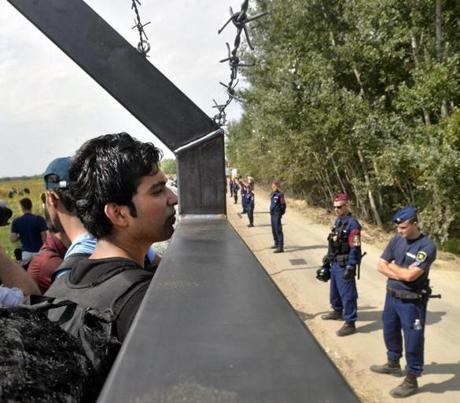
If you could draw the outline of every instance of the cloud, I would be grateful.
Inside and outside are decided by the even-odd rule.
[[[57,156],[70,155],[85,141],[97,135],[112,132],[126,131],[143,141],[159,142],[152,134],[7,2],[1,2],[0,7],[0,125],[1,135],[0,160],[0,177],[9,176],[31,175],[41,173],[49,161]],[[227,82],[229,77],[228,64],[217,62],[226,56],[225,41],[232,43],[236,29],[230,24],[220,36],[217,31],[229,17],[228,6],[233,6],[234,10],[240,9],[241,1],[219,2],[212,0],[171,0],[167,2],[142,2],[140,9],[142,22],[152,21],[145,28],[151,44],[150,61],[208,115],[212,116],[217,112],[212,107],[212,98],[222,103],[227,97],[219,81]],[[133,45],[137,47],[138,35],[132,28],[134,24],[134,13],[126,0],[97,1],[87,0],[87,4]],[[238,117],[241,111],[236,105],[229,109],[229,117]],[[166,157],[173,157],[162,145]]]

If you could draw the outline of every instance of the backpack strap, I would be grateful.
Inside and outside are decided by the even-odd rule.
[[[64,273],[71,271],[72,268],[76,266],[79,261],[90,256],[90,254],[84,253],[74,253],[69,256],[63,260],[56,270],[54,272],[51,277],[51,281],[53,282]]]

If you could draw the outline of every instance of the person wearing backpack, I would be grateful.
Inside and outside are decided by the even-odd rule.
[[[110,312],[109,319],[112,323],[112,336],[122,343],[125,338],[154,273],[144,270],[144,259],[151,244],[169,239],[174,232],[176,196],[166,185],[166,177],[159,167],[162,152],[150,143],[142,143],[125,133],[101,135],[83,144],[72,159],[69,170],[70,188],[78,216],[89,233],[95,236],[97,240],[95,251],[88,258],[80,259],[72,268],[68,275],[56,279],[45,295],[59,301],[69,300],[77,304],[80,309],[70,306],[51,310],[48,316],[61,324],[62,329],[80,337],[84,324],[83,311]]]

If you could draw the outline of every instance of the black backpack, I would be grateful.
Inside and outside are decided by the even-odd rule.
[[[62,330],[59,325],[50,321],[43,310],[34,306],[22,306],[11,308],[0,308],[0,375],[0,402],[83,402],[95,400],[96,394],[93,382],[95,371],[91,361],[87,358],[81,343],[78,339]]]
[[[121,345],[116,334],[116,320],[130,296],[152,279],[152,273],[141,269],[121,269],[109,273],[89,285],[75,285],[70,283],[68,275],[58,278],[52,288],[52,297],[42,297],[37,301],[32,301],[30,306],[2,309],[0,313],[0,329],[7,329],[7,337],[0,335],[0,353],[6,357],[6,362],[15,363],[18,369],[5,378],[0,365],[0,401],[31,402],[84,402],[95,401],[115,359]],[[29,343],[29,327],[35,329],[33,333],[41,348],[36,349],[32,340]],[[15,357],[29,357],[20,363]],[[17,343],[11,351],[15,338]],[[59,362],[53,361],[56,354]],[[4,327],[1,320],[6,321]]]

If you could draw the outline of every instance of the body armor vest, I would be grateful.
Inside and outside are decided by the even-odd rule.
[[[348,233],[345,229],[345,223],[341,223],[338,225],[333,225],[331,232],[327,238],[330,246],[330,250],[333,256],[342,255],[347,255],[350,251],[350,247],[348,241]]]

